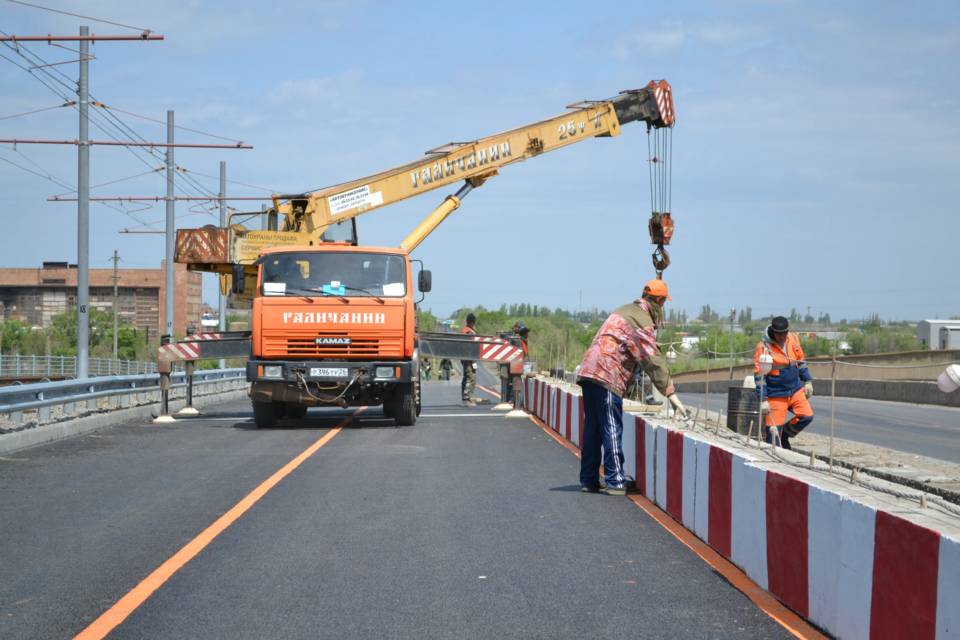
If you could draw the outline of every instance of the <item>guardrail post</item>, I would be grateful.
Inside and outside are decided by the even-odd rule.
[[[171,384],[170,371],[159,373],[159,382],[161,398],[160,403],[160,414],[152,421],[159,424],[176,422],[175,418],[170,414],[169,407],[169,391]]]
[[[161,399],[160,414],[153,421],[153,423],[171,423],[176,421],[169,411],[169,391],[171,384],[171,376],[172,368],[169,363],[162,362],[158,369]],[[161,344],[166,344],[170,342],[170,335],[162,335],[160,340]]]
[[[182,416],[194,416],[199,414],[199,411],[193,407],[193,378],[196,364],[195,361],[185,361],[184,365],[186,384],[186,406],[179,410],[176,414]]]

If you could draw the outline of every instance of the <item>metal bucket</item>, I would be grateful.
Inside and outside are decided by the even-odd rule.
[[[755,431],[759,420],[758,409],[759,409],[756,388],[730,387],[728,391],[727,418],[727,427],[731,430],[744,435],[749,434],[751,420],[753,422]]]

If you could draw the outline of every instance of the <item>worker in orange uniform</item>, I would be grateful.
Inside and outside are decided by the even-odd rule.
[[[476,386],[476,377],[477,365],[475,361],[469,360],[462,360],[461,362],[463,373],[461,385],[461,390],[462,400],[465,406],[476,406],[476,400],[473,396]],[[467,313],[465,326],[461,329],[461,334],[476,335],[475,325],[476,321],[476,316],[472,313]]]
[[[771,427],[776,426],[779,433],[780,445],[785,449],[791,449],[790,438],[795,437],[813,421],[813,412],[808,400],[813,394],[812,378],[805,361],[805,356],[798,337],[789,331],[789,320],[782,316],[773,318],[762,339],[756,346],[754,358],[756,386],[762,413],[766,414],[764,437],[767,442],[772,442]],[[773,357],[772,369],[764,377],[761,371],[760,356],[765,353]],[[788,412],[794,415],[787,421]]]
[[[663,304],[670,298],[667,286],[661,279],[647,281],[640,298],[613,311],[598,330],[578,369],[577,383],[582,389],[584,420],[580,476],[581,492],[600,492],[613,496],[625,496],[629,484],[623,473],[624,455],[622,445],[622,397],[638,366],[649,375],[654,385],[668,400],[676,414],[686,417],[688,413],[676,393],[667,362],[656,341],[655,331],[663,315]],[[605,485],[601,486],[598,476],[601,460],[604,468]]]

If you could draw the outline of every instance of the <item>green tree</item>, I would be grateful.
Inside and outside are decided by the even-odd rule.
[[[21,353],[24,341],[31,332],[30,326],[26,323],[16,319],[9,319],[0,323],[0,352],[6,354],[17,353]]]

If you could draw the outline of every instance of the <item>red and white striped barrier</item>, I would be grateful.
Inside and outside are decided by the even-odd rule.
[[[180,360],[195,360],[199,358],[200,352],[200,347],[198,342],[178,342],[159,346],[158,354],[159,358],[170,362]]]
[[[633,414],[623,414],[624,472],[636,478],[637,490],[743,570],[756,583],[817,626],[840,638],[896,638],[931,639],[960,638],[960,525],[945,518],[936,521],[919,513],[915,506],[878,499],[870,492],[830,478],[808,478],[791,468],[755,457],[751,452],[720,444],[700,434],[653,424]],[[582,438],[582,396],[542,380],[526,379],[525,407],[561,436],[578,446]]]

